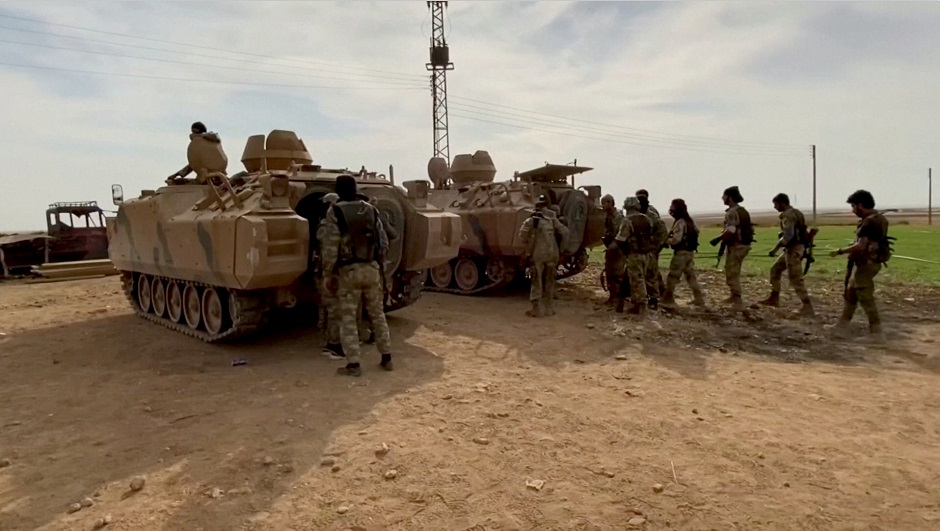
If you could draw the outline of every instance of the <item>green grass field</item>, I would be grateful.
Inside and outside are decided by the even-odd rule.
[[[894,244],[894,255],[879,275],[879,282],[898,282],[928,285],[940,285],[940,228],[920,225],[892,224],[888,234],[898,239]],[[815,261],[807,277],[841,279],[845,273],[846,261],[845,256],[833,258],[828,256],[830,250],[849,245],[854,239],[854,226],[822,226],[816,237]],[[755,241],[744,265],[745,275],[767,276],[774,259],[767,254],[776,243],[777,229],[772,227],[756,227]],[[696,268],[701,269],[715,268],[718,247],[711,247],[708,242],[720,233],[720,229],[708,227],[702,229],[699,252],[696,259]],[[660,267],[666,272],[673,251],[667,249],[661,254]],[[603,250],[599,246],[591,252],[591,261],[603,263]],[[929,261],[923,262],[902,257],[914,258]],[[722,257],[722,269],[725,262]]]

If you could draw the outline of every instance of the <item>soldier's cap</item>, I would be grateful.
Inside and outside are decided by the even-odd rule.
[[[191,126],[191,130],[195,130],[199,133],[206,133],[207,131],[207,127],[201,122],[196,121],[198,122],[194,122]]]
[[[611,194],[606,194],[602,197],[601,202],[608,201],[612,203],[615,203],[615,199],[614,198]]]
[[[640,196],[648,198],[649,194],[647,190],[643,189],[640,189],[635,192],[635,196],[639,198]]]
[[[739,203],[743,201],[743,197],[740,192],[738,186],[732,186],[724,190],[723,195],[729,196],[734,202]]]
[[[772,200],[773,203],[780,203],[786,205],[790,205],[790,200],[787,194],[783,193],[778,193]]]
[[[642,207],[638,198],[634,196],[630,196],[624,199],[624,209],[632,211],[633,210],[638,210]]]
[[[339,199],[339,198],[338,194],[331,192],[326,194],[325,194],[321,200],[325,203],[336,203]]]

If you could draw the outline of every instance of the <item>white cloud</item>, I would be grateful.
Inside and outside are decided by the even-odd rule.
[[[934,164],[940,66],[934,53],[940,36],[920,30],[926,23],[940,19],[936,5],[911,7],[888,4],[730,3],[667,4],[451,2],[447,13],[451,56],[457,68],[448,74],[451,103],[451,154],[488,149],[504,178],[545,162],[577,162],[594,167],[578,184],[595,183],[620,198],[640,187],[648,188],[661,211],[672,197],[684,196],[694,211],[715,211],[722,188],[738,183],[752,209],[766,209],[774,192],[787,191],[805,206],[810,200],[809,143],[819,144],[820,205],[840,207],[848,192],[868,186],[882,205],[921,204],[927,165]],[[0,67],[4,127],[0,131],[0,155],[8,168],[0,177],[0,229],[38,228],[48,202],[93,198],[108,202],[110,183],[121,182],[129,193],[159,186],[166,175],[183,165],[189,123],[198,119],[220,132],[234,172],[247,136],[277,128],[295,129],[306,141],[316,160],[330,166],[368,167],[384,172],[393,163],[397,179],[423,178],[431,148],[431,103],[425,78],[430,26],[424,2],[63,3],[5,2],[0,13],[190,44],[182,47],[0,18],[0,25],[189,53],[180,55],[0,29],[0,38],[185,62],[222,64],[240,71],[3,44],[0,61],[139,75],[272,84],[372,86],[392,81],[386,75],[348,67],[401,73],[418,90],[332,90],[189,83]],[[463,98],[641,130],[805,146],[805,156],[763,157],[649,147],[597,140],[598,133],[567,131],[566,135],[543,132],[550,117],[482,105]],[[869,20],[887,20],[876,53],[851,47],[870,30]],[[237,50],[259,55],[216,61],[192,54],[226,55],[205,47]],[[634,137],[603,137],[624,142],[648,143],[653,134],[633,130]],[[569,122],[569,128],[597,128],[592,124]],[[258,70],[289,72],[297,75],[264,74]],[[466,118],[516,124],[509,127]]]

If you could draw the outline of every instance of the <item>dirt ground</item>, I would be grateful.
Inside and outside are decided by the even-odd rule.
[[[812,284],[820,320],[791,320],[786,309],[736,316],[716,305],[712,311],[627,319],[601,306],[595,266],[560,285],[557,316],[539,320],[525,317],[526,294],[468,297],[426,293],[415,305],[389,315],[397,366],[394,373],[380,371],[372,348],[360,380],[335,376],[336,363],[320,355],[318,332],[295,318],[281,320],[265,333],[235,345],[207,345],[132,316],[115,277],[44,285],[0,283],[0,460],[0,514],[0,529],[92,529],[97,519],[111,515],[107,529],[241,530],[362,529],[504,530],[517,529],[940,529],[940,348],[940,292],[921,288],[881,287],[879,297],[889,332],[887,345],[869,344],[859,323],[859,339],[833,343],[821,329],[838,314],[838,287]],[[711,270],[702,275],[711,302],[724,298],[721,280]],[[766,279],[748,279],[750,297],[764,295]],[[69,505],[88,497],[93,505],[68,515]],[[136,476],[147,480],[139,492],[128,489]],[[788,310],[799,304],[787,293]]]

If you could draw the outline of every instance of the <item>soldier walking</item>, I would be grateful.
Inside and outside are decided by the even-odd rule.
[[[335,216],[327,219],[324,243],[322,248],[323,266],[326,271],[337,271],[336,279],[330,287],[330,291],[337,293],[341,320],[340,332],[341,344],[347,358],[347,365],[338,369],[337,373],[342,375],[361,376],[359,355],[360,349],[356,315],[359,303],[365,296],[365,307],[372,322],[377,346],[381,356],[380,366],[386,370],[392,370],[390,335],[384,312],[383,271],[384,257],[386,249],[381,246],[388,241],[376,207],[357,197],[357,183],[352,175],[340,175],[336,181],[336,191],[340,200],[331,208]]]
[[[619,314],[624,311],[625,299],[629,291],[631,299],[631,306],[627,313],[636,314],[644,314],[647,304],[647,286],[646,282],[649,257],[652,249],[652,224],[649,218],[640,212],[640,202],[637,197],[627,197],[624,202],[625,218],[615,239],[625,257],[625,281],[621,283],[616,310]]]
[[[668,309],[673,309],[677,306],[674,297],[675,290],[683,275],[693,293],[693,304],[697,306],[704,306],[705,302],[702,288],[697,279],[694,262],[694,254],[697,250],[699,243],[699,230],[690,216],[686,204],[682,198],[672,200],[669,213],[675,220],[665,242],[674,252],[670,265],[663,297],[662,305]]]
[[[531,278],[530,295],[531,309],[526,311],[526,315],[533,317],[551,316],[555,314],[554,305],[554,295],[555,279],[559,258],[559,246],[564,247],[569,231],[550,210],[547,198],[543,195],[538,198],[535,211],[523,224],[520,230],[520,236],[525,250],[523,259],[530,264],[529,269]]]
[[[613,195],[607,194],[601,200],[601,204],[605,212],[605,233],[602,241],[605,247],[605,269],[606,289],[610,292],[605,304],[612,304],[616,302],[623,277],[624,257],[619,247],[614,240],[618,233],[624,217],[617,207]]]
[[[770,273],[771,293],[767,299],[760,301],[760,304],[778,308],[781,288],[781,279],[784,271],[787,272],[790,285],[802,302],[802,308],[796,313],[801,316],[815,316],[813,307],[804,283],[801,264],[809,240],[807,227],[803,213],[790,205],[789,197],[784,193],[779,193],[772,200],[775,210],[779,212],[781,235],[775,246],[769,253],[769,257],[775,257],[778,249],[784,249],[783,253],[772,266]]]
[[[710,242],[713,246],[721,242],[726,249],[726,259],[725,270],[726,282],[729,288],[730,296],[725,302],[730,302],[734,311],[744,311],[745,307],[742,296],[741,279],[741,273],[743,262],[750,250],[750,245],[753,241],[753,228],[748,211],[738,203],[743,202],[743,198],[737,186],[733,186],[726,189],[723,193],[722,200],[727,207],[724,220],[724,228],[721,234]]]
[[[652,241],[653,249],[650,253],[648,261],[646,277],[646,287],[649,300],[650,309],[656,309],[658,305],[658,300],[664,289],[664,282],[659,267],[659,258],[668,234],[665,223],[662,219],[657,209],[650,204],[648,198],[649,194],[644,188],[636,191],[636,196],[640,203],[640,212],[648,217],[652,225]]]
[[[845,284],[844,303],[842,314],[836,324],[831,327],[836,334],[845,335],[849,330],[849,324],[859,304],[868,317],[870,333],[879,341],[884,340],[881,322],[874,295],[874,278],[891,255],[890,240],[888,236],[889,223],[885,216],[875,209],[875,201],[871,193],[865,190],[858,190],[849,196],[847,201],[851,206],[853,212],[860,220],[857,226],[855,243],[846,248],[840,248],[830,253],[831,256],[849,254]]]

